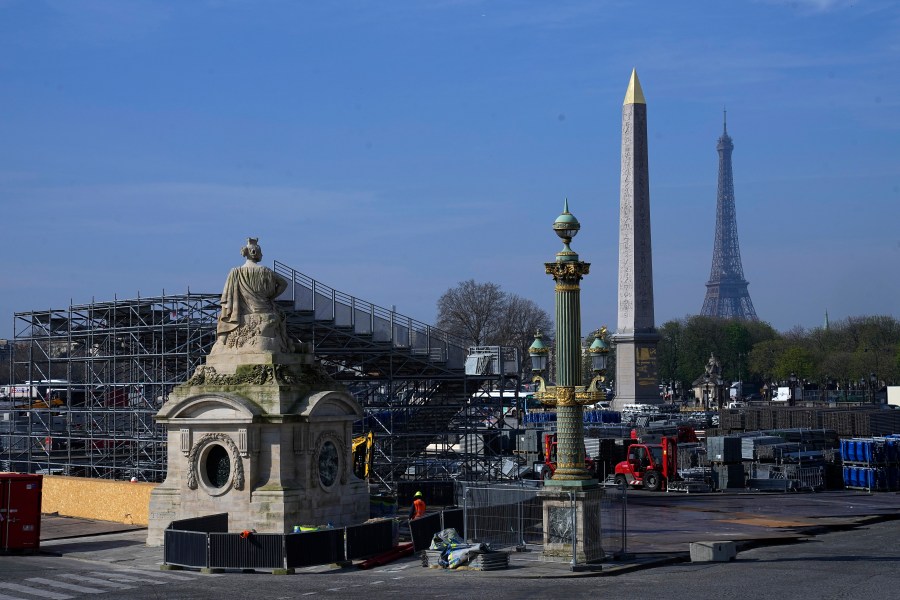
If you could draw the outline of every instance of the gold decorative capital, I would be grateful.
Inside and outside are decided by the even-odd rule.
[[[572,406],[594,404],[604,400],[606,396],[600,384],[605,380],[602,376],[595,377],[589,386],[547,386],[545,380],[538,375],[533,377],[532,381],[539,384],[538,390],[532,396],[546,406]]]
[[[554,279],[579,279],[589,273],[590,267],[590,263],[577,261],[571,262],[553,262],[545,263],[545,268],[546,274],[552,275]]]

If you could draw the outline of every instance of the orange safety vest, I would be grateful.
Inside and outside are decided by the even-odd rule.
[[[426,511],[426,505],[424,501],[420,498],[416,498],[413,502],[413,507],[414,513],[411,519],[415,519],[424,516]]]

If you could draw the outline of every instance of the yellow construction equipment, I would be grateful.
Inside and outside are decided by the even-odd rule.
[[[363,435],[353,438],[352,445],[353,469],[355,475],[359,478],[364,480],[368,480],[371,474],[374,451],[374,432],[370,431]]]

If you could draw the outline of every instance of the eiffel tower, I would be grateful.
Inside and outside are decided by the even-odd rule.
[[[706,283],[707,290],[701,313],[704,316],[750,320],[758,321],[748,290],[748,283],[744,277],[741,261],[735,212],[734,189],[732,167],[733,142],[727,131],[727,112],[723,120],[723,135],[718,139],[717,148],[719,159],[717,205],[714,251],[709,281]]]

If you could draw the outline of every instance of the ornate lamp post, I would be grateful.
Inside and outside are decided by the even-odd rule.
[[[603,556],[599,514],[603,491],[585,467],[583,405],[596,403],[606,398],[602,388],[608,356],[608,345],[605,338],[605,327],[598,332],[589,350],[596,375],[588,386],[578,385],[581,381],[582,359],[580,304],[580,279],[589,273],[589,263],[581,262],[569,244],[581,225],[569,212],[567,200],[563,212],[553,224],[553,229],[563,241],[564,247],[556,256],[555,262],[545,263],[545,271],[555,280],[556,362],[556,386],[548,386],[540,374],[546,367],[547,351],[538,334],[529,351],[536,374],[533,380],[540,385],[534,396],[544,404],[557,407],[557,467],[552,479],[546,481],[541,492],[544,532],[544,557],[550,560],[561,558],[571,559],[572,565],[600,561]]]
[[[710,377],[708,374],[704,376],[704,390],[705,394],[704,401],[704,410],[709,410],[710,406]]]
[[[875,399],[876,390],[878,382],[878,378],[874,372],[870,374],[869,380],[871,392],[871,401],[874,405]]]
[[[717,410],[721,411],[725,393],[724,388],[725,382],[719,375],[716,379],[716,400]]]
[[[557,381],[555,386],[548,386],[541,375],[535,375],[534,380],[540,386],[534,397],[546,405],[555,406],[557,411],[557,469],[547,485],[583,488],[596,487],[598,483],[585,468],[584,446],[583,405],[602,401],[605,395],[600,387],[602,376],[598,374],[588,387],[576,385],[581,381],[580,280],[589,273],[590,263],[580,262],[578,256],[570,247],[571,239],[579,232],[580,224],[569,211],[566,199],[563,213],[554,221],[553,228],[565,245],[556,255],[556,262],[545,263],[545,271],[555,280],[556,330],[556,365]],[[529,350],[535,372],[540,373],[546,366],[546,351],[539,336]],[[591,350],[592,356],[597,355],[596,369],[601,363],[604,371],[608,348],[603,352],[603,341],[598,337],[596,350]]]
[[[795,373],[792,372],[789,377],[790,389],[790,405],[793,406],[796,404],[796,389],[798,382],[798,378]]]

